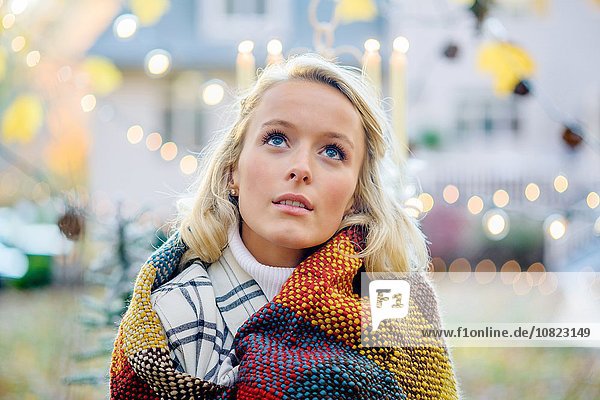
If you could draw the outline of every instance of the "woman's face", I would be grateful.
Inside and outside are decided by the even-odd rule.
[[[360,118],[352,103],[339,91],[325,84],[302,81],[288,81],[276,85],[265,92],[248,125],[239,161],[232,174],[233,186],[239,191],[239,208],[243,220],[242,237],[249,250],[261,261],[256,252],[306,249],[324,243],[335,233],[343,217],[351,208],[360,170],[365,156],[365,137]]]

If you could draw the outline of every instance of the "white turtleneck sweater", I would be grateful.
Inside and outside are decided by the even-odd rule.
[[[280,292],[283,285],[293,272],[295,268],[279,267],[275,267],[269,266],[259,263],[246,247],[242,240],[238,227],[234,225],[229,231],[229,246],[234,257],[241,267],[255,280],[262,290],[269,302]]]

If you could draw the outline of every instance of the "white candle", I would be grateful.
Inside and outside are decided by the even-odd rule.
[[[380,45],[378,41],[374,39],[369,39],[364,43],[365,51],[363,58],[363,71],[370,79],[379,93],[381,90],[381,57],[379,53]]]
[[[268,56],[267,54],[266,64],[269,65],[279,63],[283,61],[283,57],[282,53],[283,47],[281,41],[273,39],[268,42],[267,46],[267,50]]]
[[[255,78],[256,72],[255,59],[252,53],[255,44],[252,41],[246,40],[240,43],[238,47],[238,53],[236,61],[236,75],[238,88],[243,90],[249,88],[253,83]]]
[[[390,58],[389,65],[389,71],[390,93],[393,102],[392,115],[392,126],[398,142],[399,157],[401,162],[407,159],[408,153],[408,138],[406,130],[406,66],[407,62],[406,53],[409,47],[409,43],[407,39],[403,37],[397,37],[393,43],[393,51]]]

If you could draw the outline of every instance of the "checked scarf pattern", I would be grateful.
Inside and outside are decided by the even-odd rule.
[[[448,351],[442,342],[434,341],[411,347],[365,347],[361,345],[361,332],[364,340],[375,336],[368,332],[368,326],[362,326],[361,316],[368,315],[368,302],[352,292],[352,282],[363,261],[353,256],[359,251],[358,243],[363,243],[360,229],[348,228],[341,231],[305,260],[299,264],[278,295],[252,315],[238,330],[233,343],[239,363],[238,378],[233,386],[221,386],[176,370],[170,355],[168,343],[159,319],[150,302],[150,292],[171,279],[186,248],[176,235],[163,244],[142,267],[137,277],[131,302],[120,326],[114,348],[110,372],[111,399],[261,399],[458,399],[457,386]],[[377,332],[377,342],[400,335],[410,335],[415,326],[422,328],[440,327],[434,293],[425,281],[411,282],[411,286],[420,284],[419,296],[410,299],[409,314],[398,323],[384,321]]]

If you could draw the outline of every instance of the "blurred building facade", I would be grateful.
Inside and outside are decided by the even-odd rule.
[[[600,66],[600,58],[594,38],[600,37],[600,9],[590,1],[557,0],[544,2],[504,0],[479,30],[471,12],[454,2],[377,2],[379,14],[373,21],[341,25],[336,31],[335,45],[350,45],[361,50],[365,39],[376,37],[382,42],[384,98],[389,95],[386,88],[387,63],[393,39],[400,34],[409,39],[407,83],[407,124],[413,155],[409,165],[422,190],[434,198],[434,206],[422,223],[432,242],[432,255],[461,256],[436,245],[459,237],[467,248],[472,262],[486,257],[486,244],[475,237],[483,237],[482,216],[491,209],[502,208],[509,215],[512,229],[526,233],[511,239],[518,245],[528,241],[526,232],[532,226],[542,232],[520,251],[534,253],[530,261],[543,261],[552,269],[591,267],[600,269],[600,240],[593,228],[600,213],[586,204],[587,194],[600,189]],[[110,57],[124,73],[124,81],[119,90],[98,103],[94,124],[94,143],[90,160],[90,184],[92,196],[122,199],[172,215],[174,202],[193,178],[180,172],[180,156],[200,152],[212,136],[228,126],[228,106],[235,94],[235,66],[238,42],[249,39],[254,42],[258,69],[265,65],[267,41],[276,38],[282,41],[285,55],[313,50],[313,31],[308,21],[309,1],[184,0],[171,3],[171,8],[154,27],[140,28],[131,40],[116,39],[111,25],[88,53]],[[477,69],[479,45],[491,38],[513,41],[529,52],[537,67],[530,80],[531,92],[528,96],[496,96],[491,77]],[[125,136],[132,125],[141,125],[145,138],[152,132],[160,133],[163,140],[177,143],[179,154],[173,161],[164,161],[157,151],[149,151],[143,141],[132,145]],[[171,54],[171,71],[162,78],[150,78],[144,71],[145,56],[154,49],[164,49]],[[566,124],[577,121],[585,129],[586,143],[569,150],[561,137]],[[568,230],[560,240],[552,239],[542,230],[552,214],[561,214],[568,218]],[[206,105],[201,92],[210,82],[224,82],[224,100],[216,106]],[[443,190],[453,184],[461,194],[451,206],[443,200]],[[510,197],[509,204],[499,208],[493,204],[493,194],[502,188]],[[474,215],[466,211],[470,197],[479,195],[484,208]],[[541,195],[534,201],[527,200],[524,193],[530,183],[538,185]],[[560,194],[552,183],[559,174],[568,178],[568,189]],[[317,13],[328,19],[334,2],[322,2]],[[359,60],[349,56],[341,61],[359,66]],[[443,53],[455,45],[456,58]]]

